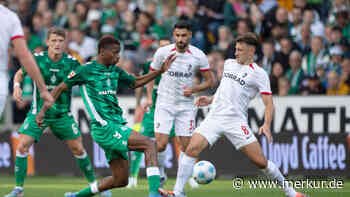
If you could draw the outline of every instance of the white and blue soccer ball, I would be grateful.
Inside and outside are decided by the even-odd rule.
[[[202,160],[196,163],[193,169],[193,177],[196,181],[197,183],[202,184],[207,184],[214,180],[216,175],[216,171],[215,167],[211,162]]]

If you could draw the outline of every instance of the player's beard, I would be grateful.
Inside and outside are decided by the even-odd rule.
[[[188,43],[182,42],[178,42],[177,44],[176,42],[176,47],[181,50],[184,50],[188,45]]]

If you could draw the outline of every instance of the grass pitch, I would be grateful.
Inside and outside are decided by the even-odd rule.
[[[37,176],[33,177],[27,177],[25,184],[25,197],[63,197],[63,194],[68,191],[77,191],[87,186],[85,179],[77,177],[50,177]],[[196,189],[192,189],[188,186],[186,186],[186,191],[187,197],[235,197],[233,196],[242,197],[278,197],[285,196],[281,189],[250,189],[248,184],[246,182],[242,189],[238,190],[233,189],[231,180],[214,180],[213,182],[207,185],[202,185]],[[298,190],[307,194],[312,197],[350,197],[350,180],[346,180],[343,189],[306,189]],[[113,189],[113,196],[118,197],[148,197],[148,187],[146,179],[139,179],[138,187],[131,189]],[[14,185],[14,176],[0,175],[0,197],[2,197],[6,194],[11,191]],[[165,188],[172,189],[175,183],[174,178],[167,181]]]

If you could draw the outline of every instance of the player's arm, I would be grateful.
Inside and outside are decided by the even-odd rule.
[[[18,57],[20,62],[25,68],[28,73],[35,82],[40,92],[40,96],[46,101],[48,105],[52,105],[53,103],[53,99],[48,90],[45,84],[40,71],[31,53],[27,47],[25,40],[22,38],[18,38],[13,40],[12,41],[13,46],[17,57]]]
[[[274,108],[272,96],[271,94],[262,94],[261,97],[265,106],[264,120],[264,124],[260,127],[259,131],[259,135],[261,135],[263,132],[266,137],[267,137],[269,142],[273,141],[272,140],[272,138],[270,130],[272,120],[274,111]]]
[[[51,94],[53,98],[53,102],[55,102],[59,97],[62,93],[64,91],[68,89],[68,85],[64,82],[61,82],[59,85],[54,88],[51,92]],[[40,127],[43,122],[45,115],[46,112],[51,106],[46,102],[45,101],[41,109],[36,118],[36,121],[39,126]]]
[[[13,84],[14,84],[13,87],[13,98],[16,102],[20,104],[24,104],[24,101],[22,99],[22,93],[21,84],[23,81],[23,72],[21,68],[19,68],[14,77]]]
[[[207,106],[213,102],[214,96],[202,96],[198,97],[195,101],[195,105],[199,107]]]
[[[207,71],[201,71],[202,76],[204,77],[204,81],[198,85],[196,85],[192,87],[185,87],[184,96],[190,97],[188,96],[190,96],[194,93],[200,92],[208,89],[213,86],[213,78],[211,73],[210,70],[205,70]]]
[[[143,86],[150,81],[154,79],[159,75],[160,75],[165,72],[165,71],[169,69],[170,66],[173,62],[176,59],[175,54],[171,54],[162,65],[160,69],[158,70],[153,71],[145,75],[139,76],[134,79],[136,79],[134,83],[129,87],[134,88],[136,88],[142,86]]]
[[[155,82],[155,80],[153,80],[147,84],[146,87],[146,94],[147,98],[145,107],[151,106],[153,104],[152,102],[153,90]]]

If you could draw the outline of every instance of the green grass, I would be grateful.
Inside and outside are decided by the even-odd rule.
[[[86,182],[83,178],[75,177],[27,177],[25,184],[25,197],[62,197],[65,192],[70,191],[76,191],[87,186]],[[234,190],[232,187],[232,181],[228,180],[216,180],[208,185],[203,185],[196,189],[190,189],[187,185],[186,190],[187,197],[229,197],[233,196],[242,197],[277,197],[284,196],[283,192],[278,189],[249,189],[247,184],[247,182],[241,190]],[[345,182],[344,188],[340,189],[303,189],[302,192],[306,193],[312,197],[350,197],[350,180]],[[131,189],[113,189],[113,196],[120,197],[148,197],[148,186],[145,179],[140,179],[138,187]],[[12,176],[0,175],[0,197],[12,190],[14,181],[14,177]],[[175,182],[175,179],[169,179],[165,188],[172,189]]]

